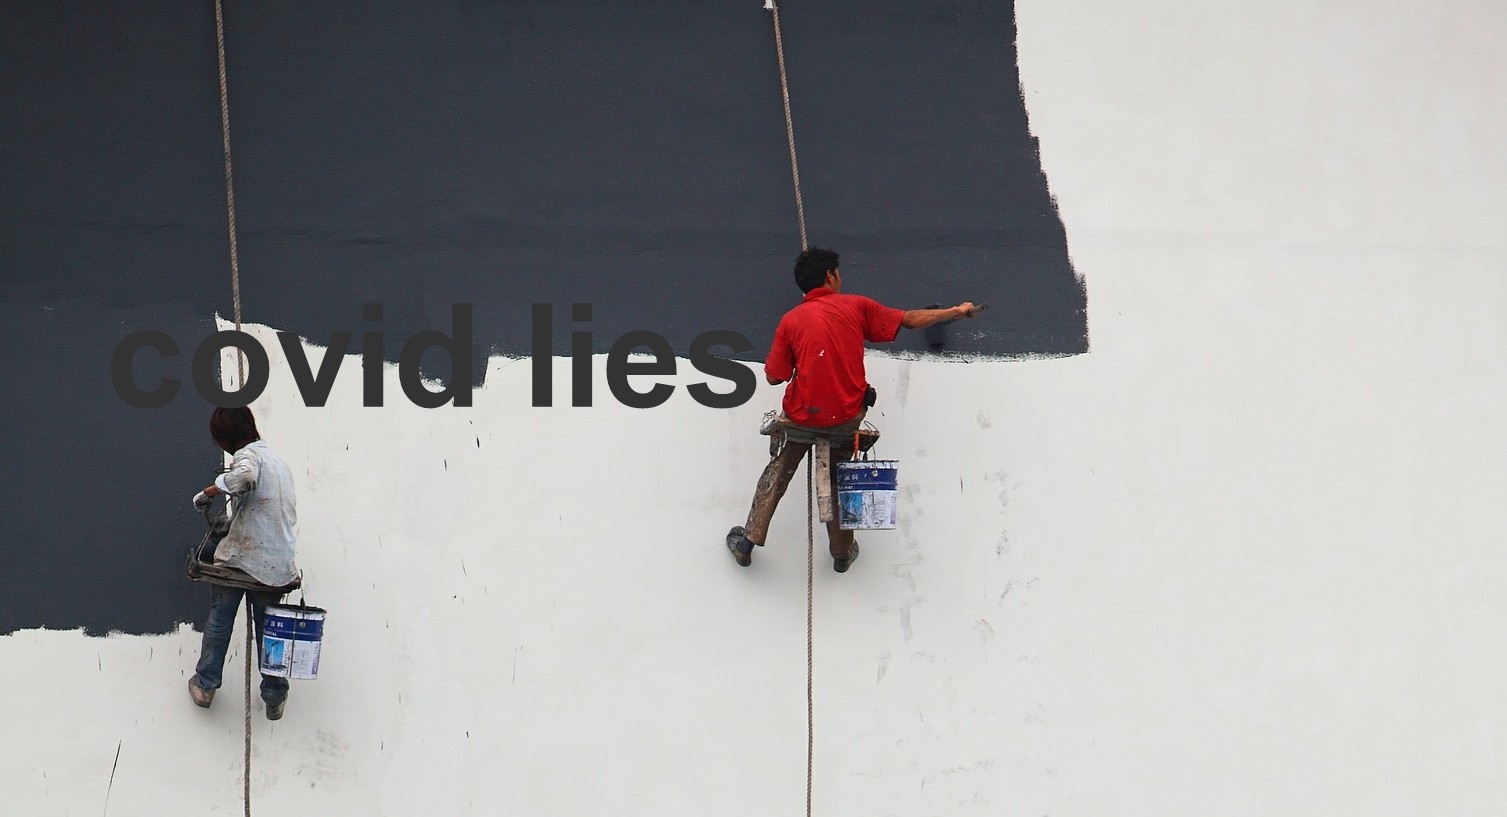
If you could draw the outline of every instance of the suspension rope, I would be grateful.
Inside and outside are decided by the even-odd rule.
[[[807,454],[807,511],[806,515],[808,544],[807,567],[806,622],[807,626],[806,643],[807,671],[806,675],[807,729],[808,733],[807,750],[806,817],[812,817],[812,807],[814,736],[813,680],[814,672],[813,648],[814,642],[813,613],[814,557],[813,502],[815,491],[815,479],[813,465],[815,446]]]
[[[235,206],[234,197],[228,102],[228,93],[222,0],[215,0],[215,11],[221,122],[227,210],[233,305],[233,313],[236,331],[242,331],[242,319]],[[245,383],[245,354],[238,349],[238,374],[237,389]]]
[[[814,587],[814,534],[813,523],[815,484],[813,461],[815,455],[814,448],[807,452],[807,529],[806,662],[807,736],[806,817],[812,817],[814,753],[814,615],[813,609]],[[764,8],[771,12],[777,53],[784,117],[801,246],[803,252],[809,248],[809,244],[793,129],[788,79],[778,9],[775,0],[766,0]]]
[[[247,617],[246,622],[246,655],[244,675],[245,683],[244,736],[244,774],[243,787],[244,817],[251,817],[251,670],[252,656],[255,651],[254,638],[254,608],[250,592],[246,592],[245,597]]]
[[[787,137],[802,250],[809,248],[800,180],[794,139],[790,100],[778,9],[774,0],[766,0],[765,8],[771,10],[776,44]]]
[[[220,112],[225,181],[233,311],[236,332],[242,331],[242,312],[239,274],[238,249],[231,149],[223,6],[223,0],[215,0],[215,14]],[[245,595],[246,607],[246,651],[244,665],[244,765],[243,788],[244,817],[251,817],[251,667],[255,646],[254,608],[249,592]],[[246,362],[244,352],[237,348],[237,389],[246,382]]]

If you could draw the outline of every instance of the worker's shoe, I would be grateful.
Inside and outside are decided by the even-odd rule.
[[[264,702],[266,707],[266,716],[268,720],[280,720],[283,716],[286,704],[286,698],[275,702]]]
[[[729,530],[726,539],[726,544],[738,565],[745,567],[751,565],[751,554],[755,543],[751,542],[744,534],[744,528],[740,526],[735,526]]]
[[[860,550],[858,543],[855,540],[849,553],[843,558],[834,557],[833,568],[836,573],[845,573],[848,569],[859,556]]]
[[[210,708],[215,694],[215,690],[206,690],[199,686],[191,676],[188,682],[189,691],[191,698],[196,705],[202,708]]]

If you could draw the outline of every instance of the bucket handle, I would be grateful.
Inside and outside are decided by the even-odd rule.
[[[851,461],[866,461],[870,459],[868,451],[860,451],[861,432],[866,428],[870,429],[874,428],[871,423],[865,422],[860,428],[855,430],[853,434]]]

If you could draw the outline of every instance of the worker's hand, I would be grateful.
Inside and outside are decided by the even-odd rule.
[[[978,310],[972,302],[964,302],[955,307],[961,313],[960,317],[970,318],[974,317]]]
[[[195,508],[198,512],[203,512],[209,507],[214,499],[204,491],[200,491],[194,496],[192,501]]]

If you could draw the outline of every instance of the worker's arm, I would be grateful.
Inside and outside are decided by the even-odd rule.
[[[794,352],[787,335],[787,325],[783,320],[777,327],[772,345],[765,364],[766,381],[771,385],[778,385],[792,379],[795,373],[794,369],[795,359]]]
[[[972,318],[975,313],[975,306],[970,302],[965,302],[950,308],[926,309],[907,310],[902,318],[901,324],[904,328],[913,329],[922,329],[943,321],[954,320],[960,318]]]
[[[242,452],[234,458],[229,469],[216,478],[214,485],[218,492],[237,497],[244,495],[255,486],[259,473],[259,463],[255,458]]]
[[[221,494],[227,494],[231,496],[241,496],[254,487],[259,473],[258,462],[250,456],[238,456],[233,461],[229,470],[217,478],[214,483],[195,495],[193,502],[194,506],[201,509],[207,507],[213,498]]]
[[[217,484],[221,480],[217,479],[216,483],[213,483],[194,496],[193,500],[193,504],[196,509],[203,511],[207,509],[215,496],[228,493]]]

